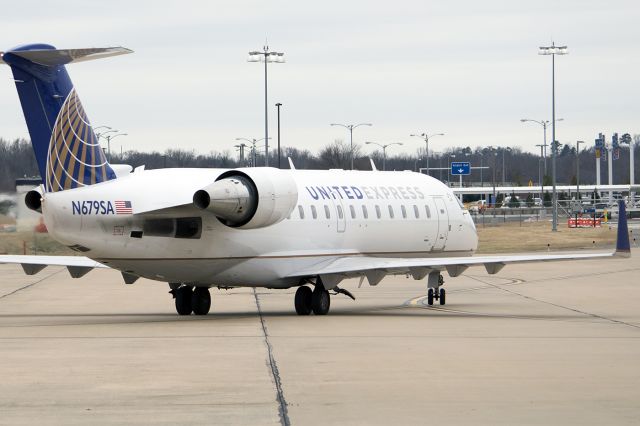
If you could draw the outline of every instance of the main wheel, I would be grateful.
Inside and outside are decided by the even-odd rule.
[[[316,315],[325,315],[329,312],[330,306],[330,296],[328,291],[321,287],[322,286],[317,285],[312,293],[312,301],[311,305],[313,313]]]
[[[427,297],[427,301],[429,306],[431,306],[433,305],[434,297],[434,292],[433,288],[429,288],[428,290]]]
[[[205,315],[209,312],[211,305],[211,297],[208,288],[204,287],[196,287],[192,295],[191,302],[193,313],[196,315]]]
[[[312,310],[312,297],[313,293],[310,287],[304,286],[300,286],[295,293],[295,297],[294,302],[296,313],[299,315],[309,315]]]
[[[190,315],[192,311],[192,292],[191,287],[185,286],[179,288],[175,290],[175,304],[176,310],[179,315]]]
[[[444,288],[440,288],[439,293],[439,301],[440,305],[445,305],[445,300],[446,292]]]

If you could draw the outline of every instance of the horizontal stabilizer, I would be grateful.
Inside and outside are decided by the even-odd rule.
[[[15,50],[0,53],[0,62],[3,62],[1,58],[4,54],[9,53],[18,56],[34,63],[47,66],[62,65],[74,62],[80,62],[120,55],[132,53],[132,50],[122,47],[108,47],[106,48],[63,49],[45,49],[23,50]]]

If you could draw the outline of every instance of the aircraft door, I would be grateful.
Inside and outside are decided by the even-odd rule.
[[[443,251],[448,237],[449,227],[449,219],[446,204],[443,198],[439,197],[434,197],[435,209],[435,214],[437,218],[438,224],[438,228],[436,240],[433,247],[433,250]]]
[[[346,212],[340,198],[336,198],[331,200],[334,208],[334,212],[337,220],[336,228],[338,233],[343,233],[346,229]]]

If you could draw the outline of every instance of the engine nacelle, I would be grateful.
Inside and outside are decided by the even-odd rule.
[[[219,176],[215,182],[196,192],[193,197],[193,203],[197,208],[209,211],[214,214],[227,226],[244,229],[252,229],[270,226],[280,222],[290,215],[297,203],[298,195],[297,186],[289,171],[271,168],[242,168],[228,171]]]
[[[25,196],[25,205],[30,209],[42,213],[42,202],[43,194],[40,186],[34,189],[27,192]]]

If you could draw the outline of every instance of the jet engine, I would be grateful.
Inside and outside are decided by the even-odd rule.
[[[222,223],[230,227],[245,229],[252,229],[270,226],[280,222],[288,216],[296,206],[298,195],[297,186],[289,171],[270,168],[245,168],[228,171],[219,176],[215,182],[194,193],[193,202],[197,208],[211,212],[219,218]]]
[[[25,196],[25,204],[28,208],[42,214],[42,200],[43,196],[42,191],[40,186],[34,189],[27,192]]]

